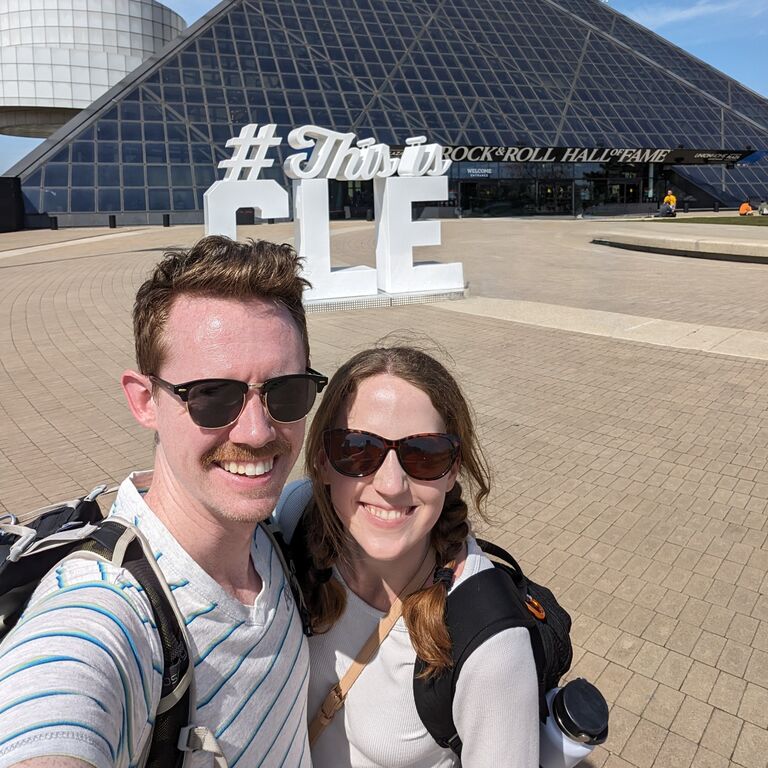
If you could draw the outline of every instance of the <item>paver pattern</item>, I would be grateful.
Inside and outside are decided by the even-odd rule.
[[[600,686],[611,706],[611,738],[588,759],[589,766],[744,766],[768,765],[768,363],[556,330],[447,311],[430,304],[395,308],[309,315],[314,367],[330,373],[343,359],[388,334],[421,344],[443,357],[464,385],[475,410],[482,443],[495,473],[488,522],[477,527],[511,550],[536,579],[550,585],[573,615],[576,656],[571,676],[586,676]],[[130,311],[135,290],[166,246],[192,244],[202,230],[181,227],[89,241],[109,230],[0,234],[0,512],[25,510],[78,494],[103,480],[118,481],[131,470],[151,464],[152,438],[132,421],[117,383],[121,371],[133,364]],[[588,244],[597,223],[567,221],[446,222],[443,247],[426,250],[430,259],[463,260],[472,295],[494,296],[768,331],[768,267],[621,252]],[[338,263],[372,263],[372,226],[354,222],[334,228],[333,249]],[[291,237],[289,226],[255,227],[252,233],[279,241]]]

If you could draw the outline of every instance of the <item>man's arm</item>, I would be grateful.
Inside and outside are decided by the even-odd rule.
[[[134,764],[148,738],[162,683],[162,651],[157,633],[153,627],[149,602],[127,573],[111,565],[85,560],[72,560],[62,564],[44,578],[19,622],[0,644],[0,768],[45,758],[53,761],[52,765],[86,765],[101,768],[120,768]]]

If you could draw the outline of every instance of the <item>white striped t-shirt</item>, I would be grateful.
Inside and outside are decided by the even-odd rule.
[[[127,768],[136,765],[150,736],[161,688],[162,650],[148,601],[128,571],[82,558],[61,563],[42,580],[17,626],[0,645],[0,768],[37,756],[62,755],[75,757],[97,766]],[[152,479],[150,474],[130,476],[121,486],[112,513],[132,521],[147,537],[184,618],[191,644],[196,702],[195,723],[213,731],[230,768],[311,766],[306,727],[308,652],[294,603],[278,558],[265,534],[258,528],[250,554],[264,586],[252,607],[239,603],[189,557],[145,503],[136,485]],[[195,753],[192,766],[211,766],[211,755]]]

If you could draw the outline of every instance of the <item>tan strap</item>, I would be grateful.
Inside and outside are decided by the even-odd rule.
[[[309,742],[311,747],[325,728],[332,720],[336,713],[344,704],[347,695],[353,684],[373,657],[379,647],[402,615],[403,601],[411,594],[421,588],[435,567],[434,553],[431,547],[418,571],[394,601],[388,613],[379,622],[376,628],[362,647],[341,680],[332,687],[309,726]]]

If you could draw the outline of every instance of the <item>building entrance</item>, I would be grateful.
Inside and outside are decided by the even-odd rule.
[[[537,182],[537,212],[543,214],[557,214],[568,215],[573,213],[573,182],[569,180],[543,180]]]
[[[473,217],[490,217],[528,215],[571,215],[573,211],[573,180],[558,180],[512,179],[510,180],[460,181],[458,192],[458,203],[464,216]]]

